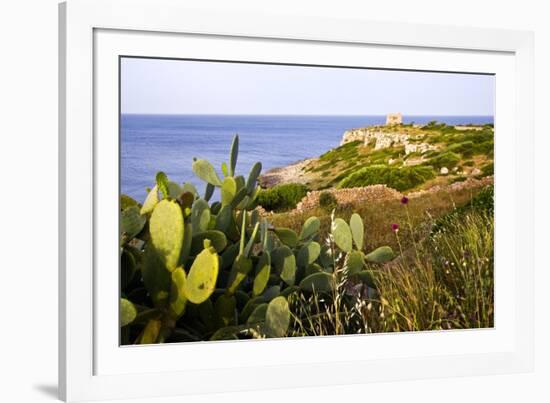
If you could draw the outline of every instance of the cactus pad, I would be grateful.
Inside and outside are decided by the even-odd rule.
[[[261,294],[265,289],[267,285],[271,271],[271,261],[270,252],[264,251],[262,255],[261,255],[257,264],[256,273],[253,284],[253,295],[256,296]]]
[[[159,337],[161,328],[161,321],[156,319],[148,321],[140,337],[140,344],[149,344],[156,343]]]
[[[362,252],[356,251],[351,251],[347,256],[347,262],[348,274],[351,275],[355,274],[361,271],[362,271],[365,266],[364,259]]]
[[[265,315],[265,324],[268,335],[272,337],[283,337],[286,335],[290,322],[290,312],[287,300],[284,297],[280,296],[272,300],[267,307]]]
[[[149,228],[151,239],[151,243],[153,247],[168,271],[172,271],[177,267],[179,260],[183,243],[184,231],[184,223],[182,211],[178,203],[174,201],[166,200],[162,200],[154,209],[151,216]]]
[[[222,295],[215,301],[215,310],[218,317],[220,321],[222,326],[227,326],[235,323],[236,301],[235,296]]]
[[[128,300],[124,298],[120,298],[120,325],[125,326],[133,322],[137,315],[137,311],[133,303]]]
[[[207,202],[203,199],[198,199],[192,204],[191,214],[191,218],[193,233],[196,234],[206,231],[210,222],[211,215],[210,213],[210,209]]]
[[[301,231],[300,236],[300,240],[304,241],[314,236],[319,231],[320,227],[320,220],[316,217],[312,216],[307,219],[304,224]]]
[[[395,255],[391,247],[387,246],[383,246],[376,249],[370,253],[366,255],[366,261],[374,263],[385,263],[391,261],[395,256]]]
[[[224,233],[220,231],[214,230],[209,230],[198,234],[193,235],[191,246],[191,255],[196,255],[201,252],[203,248],[204,240],[209,239],[216,252],[220,253],[226,248],[227,244],[227,239]]]
[[[170,296],[170,312],[172,316],[176,319],[180,317],[184,313],[187,300],[184,290],[185,287],[186,277],[185,271],[180,267],[178,267],[172,272],[171,276],[172,280],[172,284]]]
[[[229,205],[231,204],[237,192],[237,183],[233,177],[226,177],[223,182],[221,189],[221,198],[222,206]]]
[[[361,251],[363,247],[364,241],[364,226],[362,218],[356,213],[353,213],[350,219],[350,227],[353,239],[357,250]]]
[[[249,195],[253,193],[256,188],[256,183],[259,176],[261,172],[262,166],[261,162],[256,162],[252,167],[250,171],[249,176],[246,183],[246,187]]]
[[[198,159],[193,162],[192,169],[195,174],[201,179],[206,182],[217,187],[221,187],[222,183],[214,168],[210,162],[206,160],[202,159]]]
[[[319,272],[310,275],[306,277],[301,281],[299,285],[302,290],[310,292],[314,291],[320,293],[328,293],[334,290],[335,286],[335,282],[332,275],[328,273],[323,272]]]
[[[131,239],[135,237],[143,228],[146,222],[146,217],[141,215],[138,206],[132,206],[125,209],[121,214],[121,231],[126,234],[127,239]]]
[[[321,247],[319,243],[312,241],[303,246],[300,249],[297,256],[298,265],[302,267],[306,267],[311,264],[315,262],[319,256],[321,251]]]
[[[239,254],[236,259],[233,263],[230,274],[228,284],[227,291],[229,294],[233,294],[242,281],[246,278],[248,274],[251,270],[253,265],[252,260],[241,254]]]
[[[274,232],[282,243],[292,248],[296,247],[296,246],[298,242],[298,235],[293,230],[286,228],[276,228],[275,227]]]
[[[156,184],[149,192],[141,208],[140,213],[143,214],[147,214],[153,211],[153,210],[158,203],[159,202],[158,187]]]
[[[260,323],[265,321],[266,313],[268,307],[268,303],[263,303],[256,306],[248,318],[246,322],[248,324],[255,324]]]
[[[207,300],[214,291],[219,271],[219,258],[215,250],[210,244],[209,240],[204,240],[204,250],[197,255],[189,271],[185,284],[184,291],[185,295],[189,301],[195,304],[200,304]]]
[[[337,246],[343,251],[349,253],[352,249],[352,234],[349,226],[344,220],[340,218],[336,218],[333,222],[332,227],[332,235]]]
[[[296,260],[294,255],[291,249],[286,246],[283,246],[276,249],[272,252],[272,258],[273,266],[283,281],[289,285],[294,285],[295,281],[296,271]]]
[[[233,139],[230,151],[230,165],[229,163],[230,172],[229,172],[231,176],[234,176],[237,162],[239,147],[239,136],[235,135]]]
[[[149,293],[154,304],[157,307],[165,305],[169,297],[169,292],[171,288],[171,281],[170,272],[165,269],[163,262],[153,247],[150,246],[145,250],[142,269],[142,276],[145,287]]]

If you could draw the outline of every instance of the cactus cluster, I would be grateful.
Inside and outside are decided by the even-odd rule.
[[[349,223],[340,218],[333,218],[330,236],[332,243],[324,243],[320,236],[320,220],[315,217],[307,218],[299,234],[289,228],[275,228],[266,218],[260,217],[257,209],[258,181],[262,163],[254,164],[247,178],[236,174],[239,139],[236,135],[232,143],[228,163],[221,163],[221,177],[212,164],[205,159],[194,159],[193,170],[197,177],[207,183],[204,195],[200,195],[191,183],[177,184],[160,171],[142,206],[124,194],[121,199],[121,237],[120,255],[121,285],[120,318],[122,344],[235,339],[257,337],[286,337],[293,322],[288,300],[292,293],[331,293],[343,273],[335,269],[336,255],[344,256],[346,276],[369,282],[366,262],[384,263],[394,257],[390,247],[383,247],[365,255],[363,251],[365,229],[361,217],[354,213]],[[210,201],[215,191],[220,193],[219,201]]]

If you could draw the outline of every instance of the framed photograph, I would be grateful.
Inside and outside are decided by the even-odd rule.
[[[531,371],[533,364],[533,37],[527,32],[264,15],[231,15],[193,10],[168,0],[73,0],[60,4],[60,394],[66,401],[177,395]]]

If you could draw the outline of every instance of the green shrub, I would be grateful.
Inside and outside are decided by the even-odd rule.
[[[323,161],[333,162],[337,160],[345,160],[353,157],[357,155],[358,151],[357,147],[363,143],[358,140],[349,142],[338,147],[323,154],[318,158]]]
[[[473,155],[474,151],[474,143],[471,141],[464,141],[464,142],[453,144],[446,148],[445,152],[453,152],[461,154],[465,157],[470,157]]]
[[[482,174],[483,176],[487,176],[494,175],[494,163],[492,162],[485,165],[481,168]]]
[[[330,212],[331,211],[337,207],[338,203],[335,196],[332,193],[328,191],[324,191],[320,193],[319,198],[319,205],[325,210]]]
[[[425,163],[426,165],[430,165],[437,169],[444,167],[451,168],[455,167],[461,160],[461,156],[453,152],[444,152],[432,158]]]
[[[385,184],[390,187],[400,191],[411,189],[435,177],[433,170],[429,167],[425,166],[413,166],[400,168],[383,165],[374,165],[360,169],[345,178],[339,183],[338,187],[343,188],[347,188],[360,187],[378,184]]]
[[[267,210],[279,212],[295,208],[297,203],[307,194],[308,188],[302,184],[289,183],[291,184],[278,185],[272,188],[259,191],[257,198],[257,203]]]

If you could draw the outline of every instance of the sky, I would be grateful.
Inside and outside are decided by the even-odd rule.
[[[394,112],[400,112],[405,115],[494,115],[495,76],[489,75],[338,68],[176,60],[122,58],[121,63],[121,112],[141,114],[179,114],[326,115],[383,115]]]

